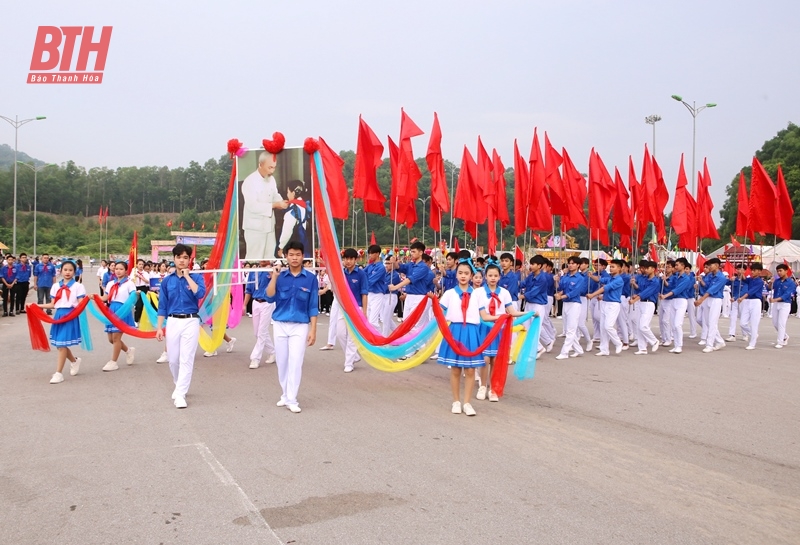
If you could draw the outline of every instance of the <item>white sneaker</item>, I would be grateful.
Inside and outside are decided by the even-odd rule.
[[[569,354],[569,357],[574,358],[578,357],[579,356],[583,355],[583,352],[573,352]]]
[[[490,390],[488,394],[488,398],[490,402],[498,402],[499,400],[499,398],[495,392]]]
[[[784,346],[780,344],[776,344],[775,347],[777,349],[782,349],[783,347]]]
[[[661,346],[671,346],[672,342],[673,341],[666,341],[662,342]]]
[[[81,358],[77,357],[75,362],[70,362],[70,375],[73,376],[78,375],[81,362]]]
[[[126,364],[131,366],[134,362],[135,356],[135,348],[133,347],[128,347],[128,350],[126,354]]]
[[[564,360],[569,358],[569,355],[565,354],[560,354],[554,358],[557,360]]]
[[[64,377],[62,373],[57,372],[52,375],[50,382],[50,384],[56,384],[60,383],[64,381]]]
[[[565,333],[562,333],[557,335],[558,338],[564,338],[566,337]]]
[[[217,351],[210,352],[206,351],[203,355],[205,357],[212,357],[217,356]]]
[[[682,353],[682,349],[678,347],[675,347],[669,351],[671,353],[678,354]]]
[[[654,353],[658,350],[659,346],[660,346],[658,342],[657,342],[652,345],[651,346],[651,351]]]
[[[276,355],[274,354],[270,354],[265,361],[265,363],[270,364],[275,363],[276,359]]]
[[[744,335],[743,338],[744,341],[747,342],[749,341],[749,335]]]
[[[180,409],[187,408],[187,403],[184,397],[176,397],[174,401],[174,404],[176,408]]]
[[[710,346],[706,346],[702,351],[704,353],[709,353],[714,351],[714,348]]]
[[[102,369],[102,371],[114,371],[119,369],[117,362],[111,360],[107,362],[107,363]]]
[[[623,350],[623,345],[620,344],[615,347],[615,354],[620,354]]]
[[[452,403],[451,413],[456,414],[460,414],[462,413],[462,409],[460,401],[456,401]]]
[[[730,336],[728,336],[725,340],[729,342],[733,342],[736,341],[736,337],[732,335]]]
[[[648,354],[647,350],[640,350],[633,353],[636,355],[646,355]]]
[[[156,361],[156,363],[160,364],[167,363],[168,361],[168,355],[166,351],[164,351],[161,355]]]
[[[551,341],[546,347],[546,352],[549,353],[552,351],[554,344],[555,341]]]
[[[629,345],[627,344],[623,344],[622,346],[622,350],[627,351],[629,349]]]
[[[293,413],[300,413],[301,411],[301,409],[299,405],[297,404],[293,405],[287,405],[288,409]]]
[[[600,351],[595,354],[595,356],[609,356],[610,354],[611,353],[607,352]]]
[[[476,414],[475,410],[473,408],[470,403],[465,403],[463,406],[463,412],[468,416],[475,416]]]
[[[586,343],[585,350],[586,352],[590,352],[593,350],[594,346],[593,341],[589,341]]]
[[[260,364],[260,361],[255,359],[254,359],[252,360],[251,360],[249,365],[249,369],[255,369],[259,368]]]
[[[428,359],[433,360],[438,360],[438,354],[434,354]]]
[[[334,346],[332,345],[328,345],[326,344],[319,349],[320,351],[324,351],[333,350],[334,348]]]
[[[480,386],[477,391],[476,398],[478,400],[485,400],[486,398],[487,388],[484,386]]]
[[[721,344],[714,346],[714,350],[719,350],[726,347],[726,343],[723,341]]]
[[[697,337],[697,335],[695,334],[690,334],[689,337],[691,339],[693,339]]]
[[[233,337],[227,344],[226,353],[231,353],[237,340],[237,338]]]
[[[755,350],[755,347],[753,346],[749,346],[748,344],[748,346],[744,348],[747,350]]]
[[[282,397],[276,404],[277,407],[284,407],[286,406],[286,402]]]
[[[354,369],[354,367],[350,365],[348,365],[344,367],[344,371],[345,373],[349,373],[353,371]]]
[[[698,345],[703,346],[707,345],[705,340],[702,340],[698,342]]]

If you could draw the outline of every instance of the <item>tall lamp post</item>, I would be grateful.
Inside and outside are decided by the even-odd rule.
[[[646,116],[645,120],[646,124],[652,125],[653,131],[652,154],[655,158],[656,152],[656,123],[662,119],[660,115],[654,115]]]
[[[57,166],[54,164],[47,164],[36,167],[31,164],[25,163],[21,161],[18,161],[19,164],[31,169],[34,173],[34,217],[33,240],[33,255],[37,256],[37,176],[38,172],[43,170],[48,167]]]
[[[692,195],[695,196],[695,178],[696,169],[695,165],[696,147],[696,119],[700,112],[707,108],[712,108],[718,105],[715,103],[708,103],[699,107],[697,107],[695,102],[693,101],[691,105],[687,102],[683,100],[681,96],[677,95],[672,95],[671,98],[683,104],[693,117],[693,138],[692,161]]]
[[[425,211],[426,203],[430,200],[431,196],[428,196],[423,199],[421,198],[416,199],[422,204],[422,243],[425,244]]]

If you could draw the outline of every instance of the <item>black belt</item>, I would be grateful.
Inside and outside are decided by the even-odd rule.
[[[168,316],[171,318],[185,319],[190,318],[199,318],[199,314],[194,313],[192,314],[169,314]]]
[[[257,302],[261,303],[265,303],[268,301],[265,299],[253,299]]]

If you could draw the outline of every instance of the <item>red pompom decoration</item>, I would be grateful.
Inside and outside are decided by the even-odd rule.
[[[307,154],[312,155],[319,150],[320,146],[319,141],[313,137],[309,137],[305,139],[303,148]]]
[[[232,158],[238,154],[239,150],[243,147],[243,143],[238,140],[234,138],[228,141],[227,145],[227,149],[231,157]]]
[[[284,149],[285,143],[285,138],[283,134],[279,132],[275,132],[272,136],[272,140],[266,139],[262,141],[263,146],[266,151],[275,154],[280,153]]]

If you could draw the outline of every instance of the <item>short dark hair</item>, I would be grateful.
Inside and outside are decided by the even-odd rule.
[[[343,255],[344,258],[353,258],[357,259],[358,257],[358,251],[352,248],[348,248],[344,250]]]
[[[27,257],[27,254],[25,252],[21,252],[19,255],[19,258],[23,257],[23,256]]]
[[[427,263],[428,263],[432,262],[432,258],[431,256],[427,254],[423,254],[421,260]]]
[[[302,242],[295,240],[290,240],[286,245],[284,249],[284,254],[288,253],[289,250],[300,250],[304,255],[304,246]]]
[[[522,260],[519,259],[515,259],[515,267],[520,267],[522,264]]]
[[[446,258],[450,258],[454,260],[456,260],[459,258],[459,254],[455,252],[451,251],[452,252],[447,253]]]
[[[368,246],[368,254],[380,254],[382,249],[379,245],[375,244]]]
[[[755,263],[751,263],[750,266],[751,270],[761,271],[763,268],[762,264],[758,262],[753,262]]]
[[[567,263],[571,263],[580,264],[581,262],[581,258],[577,256],[571,256],[567,259]]]
[[[185,253],[191,257],[192,252],[191,248],[187,245],[180,243],[175,245],[172,251],[173,256],[175,257],[183,255]]]
[[[467,259],[471,258],[471,255],[469,250],[463,249],[457,253],[457,259]]]
[[[611,262],[611,264],[613,264],[621,268],[622,267],[624,266],[625,262],[624,260],[620,259],[612,259]]]
[[[506,260],[514,261],[514,257],[511,253],[507,252],[501,253],[500,260],[508,259]]]
[[[546,258],[545,258],[541,255],[538,254],[533,256],[530,260],[530,264],[537,264],[542,266],[546,264],[547,262]]]
[[[781,263],[776,266],[776,270],[787,270],[790,268],[785,264]]]
[[[667,265],[674,266],[676,263],[676,261],[672,259],[667,259],[665,263]]]
[[[690,267],[690,265],[688,261],[685,257],[680,257],[679,259],[678,257],[675,261],[676,264],[680,263],[681,264],[685,267]]]
[[[415,241],[410,245],[410,249],[415,249],[424,252],[426,249],[426,245],[419,241]]]
[[[581,257],[580,260],[579,264],[583,264],[588,265],[591,263],[588,257]]]
[[[595,260],[599,265],[606,266],[608,265],[608,261],[607,260],[602,258],[599,258]]]
[[[706,265],[715,265],[713,264],[719,265],[721,264],[721,260],[717,258],[712,258],[706,261]]]

